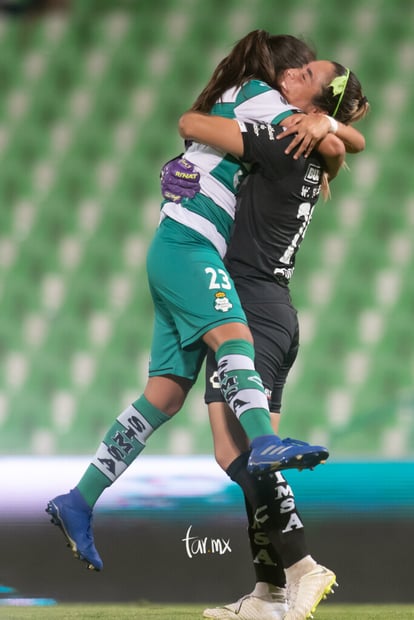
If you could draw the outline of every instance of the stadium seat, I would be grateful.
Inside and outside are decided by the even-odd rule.
[[[298,362],[286,388],[282,434],[304,439],[323,438],[338,455],[413,456],[414,441],[397,441],[392,449],[392,437],[414,437],[414,424],[404,412],[413,408],[413,272],[414,181],[409,163],[412,157],[411,114],[414,91],[409,75],[414,57],[411,27],[414,13],[404,0],[378,3],[348,1],[345,12],[338,0],[327,3],[322,12],[318,3],[290,2],[278,14],[267,0],[193,3],[180,0],[136,4],[121,0],[86,3],[74,0],[68,13],[47,15],[29,25],[2,17],[0,36],[0,155],[1,161],[0,208],[0,349],[5,372],[0,375],[0,454],[92,453],[110,421],[141,392],[145,382],[152,327],[152,307],[145,274],[145,252],[157,223],[160,200],[159,173],[162,163],[183,149],[176,120],[191,104],[218,62],[244,33],[257,28],[300,35],[316,45],[319,57],[336,59],[354,68],[372,104],[371,114],[359,125],[368,140],[365,154],[347,157],[350,169],[341,173],[332,185],[332,200],[319,203],[298,258],[291,293],[303,322],[303,337]],[[152,437],[146,450],[151,454],[212,453],[201,375],[181,413]]]

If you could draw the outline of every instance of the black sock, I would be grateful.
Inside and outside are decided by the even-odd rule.
[[[285,587],[286,580],[284,570],[281,559],[277,551],[272,544],[267,534],[255,519],[251,504],[247,500],[245,495],[246,510],[248,519],[248,534],[254,569],[256,577],[256,582],[265,582],[280,587]]]
[[[227,469],[227,473],[242,489],[245,496],[246,504],[249,504],[252,515],[252,524],[249,520],[249,529],[253,527],[253,539],[260,540],[259,532],[265,533],[276,553],[276,564],[286,568],[308,555],[303,524],[296,508],[294,496],[292,490],[281,472],[276,472],[259,479],[249,473],[246,468],[249,453],[244,453],[235,459]]]

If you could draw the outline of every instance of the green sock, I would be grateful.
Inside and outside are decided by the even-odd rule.
[[[237,339],[224,342],[216,352],[216,358],[218,365],[218,373],[222,392],[226,401],[237,417],[250,440],[261,435],[275,434],[271,424],[267,398],[261,379],[254,366],[254,349],[252,344],[245,340]]]
[[[90,507],[94,505],[104,490],[112,484],[126,469],[144,449],[147,438],[170,417],[156,408],[143,395],[121,413],[107,432],[95,455],[93,460],[78,483],[77,488]]]

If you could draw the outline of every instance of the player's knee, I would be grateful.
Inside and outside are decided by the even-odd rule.
[[[167,401],[166,400],[163,408],[163,412],[168,415],[172,416],[179,412],[183,405],[185,400],[185,397],[175,397]]]
[[[235,459],[240,453],[236,450],[231,450],[233,449],[228,450],[222,449],[219,447],[215,449],[215,459],[218,464],[225,472],[229,466]]]
[[[248,343],[253,344],[253,337],[248,326],[239,322],[234,322],[221,325],[214,328],[205,334],[203,337],[204,341],[215,353],[221,345],[231,340],[247,341]]]

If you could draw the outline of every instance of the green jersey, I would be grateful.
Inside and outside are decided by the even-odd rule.
[[[194,142],[185,151],[184,157],[195,165],[200,175],[200,191],[194,198],[188,199],[184,198],[180,204],[166,201],[162,204],[161,219],[169,217],[191,228],[207,238],[215,246],[221,257],[225,255],[234,220],[236,201],[236,194],[240,184],[249,171],[247,166],[234,157],[207,146]],[[213,114],[248,122],[256,121],[270,123],[277,123],[287,116],[293,113],[296,109],[288,104],[281,94],[262,81],[252,79],[241,87],[228,90],[214,106],[211,112]]]

